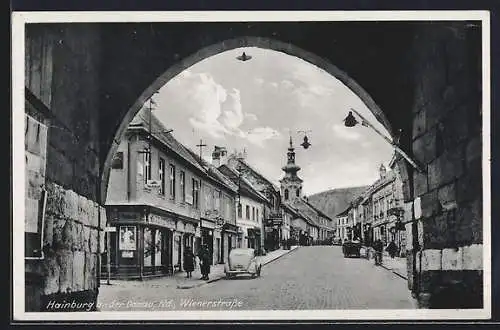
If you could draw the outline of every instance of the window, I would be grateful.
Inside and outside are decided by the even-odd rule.
[[[170,175],[169,179],[170,193],[170,197],[175,199],[175,166],[171,164],[170,165]]]
[[[255,220],[255,207],[252,207],[252,220],[256,221]]]
[[[123,169],[123,152],[116,152],[113,158],[111,167],[113,168],[111,169]]]
[[[242,207],[241,203],[238,203],[238,217],[241,218],[242,218]]]
[[[199,183],[196,179],[192,179],[192,184],[193,206],[196,208],[200,207],[199,206]]]
[[[144,177],[144,181],[147,185],[148,180],[151,180],[151,161],[150,163],[151,154],[150,152],[146,152],[145,154],[144,152],[144,162],[145,172]]]
[[[246,207],[246,219],[250,219],[250,208],[247,204]]]
[[[288,189],[285,189],[284,193],[285,197],[285,200],[288,200],[289,196],[289,192]]]
[[[160,193],[161,195],[165,195],[165,160],[162,158],[160,158],[159,161],[159,170],[160,188]]]
[[[300,195],[300,190],[298,189],[296,189],[296,197],[299,197]]]
[[[180,171],[180,181],[181,197],[181,201],[184,202],[185,202],[186,198],[186,194],[185,179],[185,173],[184,171]]]
[[[260,210],[256,209],[256,217],[257,223],[259,220],[259,211]]]
[[[216,210],[220,210],[220,201],[222,196],[222,192],[218,190],[216,191],[215,192],[215,208]]]

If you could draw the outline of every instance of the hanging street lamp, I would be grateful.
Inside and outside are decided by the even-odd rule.
[[[383,134],[375,127],[362,116],[362,115],[352,108],[351,109],[347,116],[344,120],[344,125],[347,127],[352,127],[356,126],[359,122],[352,113],[354,112],[361,120],[361,125],[372,129],[394,148],[396,152],[397,152],[414,168],[421,173],[425,172],[421,165],[417,164],[419,163],[413,159],[405,152],[393,141]]]

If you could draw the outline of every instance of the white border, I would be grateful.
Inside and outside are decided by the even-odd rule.
[[[444,310],[304,310],[282,311],[213,311],[129,312],[45,313],[24,313],[24,221],[13,221],[13,287],[13,315],[15,320],[38,321],[71,320],[75,321],[92,320],[158,320],[162,321],[181,320],[203,321],[208,320],[383,320],[412,320],[487,319],[491,317],[491,231],[490,220],[491,216],[490,158],[490,21],[489,11],[210,11],[179,11],[175,12],[13,12],[12,17],[12,94],[13,182],[13,219],[24,219],[24,189],[25,185],[24,160],[24,24],[56,22],[65,23],[84,22],[209,22],[266,21],[270,22],[297,21],[423,21],[482,20],[483,47],[483,221],[484,309]]]

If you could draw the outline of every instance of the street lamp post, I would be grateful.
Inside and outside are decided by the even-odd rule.
[[[368,127],[372,129],[387,142],[392,145],[396,152],[403,156],[408,163],[414,168],[421,173],[424,173],[425,171],[422,167],[405,152],[393,141],[383,134],[375,127],[368,121],[358,112],[354,108],[349,108],[353,111],[349,111],[348,116],[344,119],[345,127],[354,127],[358,122],[351,112],[353,112],[359,117],[361,118],[361,125]]]

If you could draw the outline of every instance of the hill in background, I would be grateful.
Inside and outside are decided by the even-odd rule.
[[[336,215],[343,211],[348,207],[349,203],[365,191],[369,186],[358,186],[360,187],[339,188],[326,191],[318,193],[308,196],[308,201],[316,207],[322,211],[332,219],[335,219]]]

